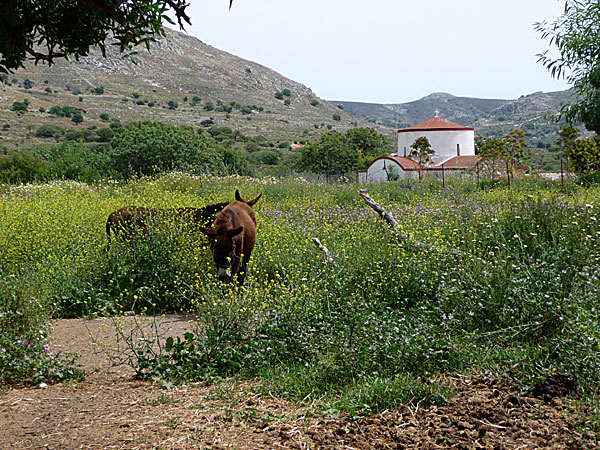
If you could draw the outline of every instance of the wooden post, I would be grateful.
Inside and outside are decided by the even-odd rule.
[[[445,168],[443,163],[442,166],[442,177],[443,185],[443,189],[445,189]]]

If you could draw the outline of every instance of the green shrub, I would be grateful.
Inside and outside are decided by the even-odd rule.
[[[56,105],[50,109],[49,113],[57,116],[70,118],[75,114],[80,114],[82,113],[80,109],[75,108],[68,106],[64,106],[64,107]]]
[[[85,139],[85,135],[84,131],[76,130],[68,130],[65,134],[65,140],[77,141]]]
[[[111,128],[102,128],[96,131],[98,137],[97,141],[100,142],[108,142],[113,138],[115,133],[114,132]]]
[[[22,114],[26,113],[28,108],[26,103],[25,102],[21,102],[15,101],[12,105],[11,110],[16,112],[18,115],[22,115]]]
[[[56,138],[62,136],[65,132],[63,128],[56,125],[50,124],[39,126],[36,132],[36,137],[49,138],[54,137]]]
[[[248,175],[252,174],[247,156],[244,152],[238,150],[226,149],[219,149],[219,152],[222,158],[225,169],[225,174]]]
[[[99,179],[111,174],[111,160],[109,155],[92,151],[84,143],[68,140],[52,147],[43,147],[35,149],[35,154],[44,161],[44,176],[48,179],[66,179],[82,181],[91,181]],[[88,129],[81,133],[85,136],[85,132],[91,133]]]
[[[111,155],[115,169],[125,177],[136,175],[147,175],[166,170],[183,170],[195,173],[221,173],[223,169],[222,159],[208,138],[194,133],[192,129],[171,126],[155,122],[151,123],[131,123],[115,136],[111,142],[112,151]]]
[[[38,158],[32,155],[28,152],[18,152],[4,157],[0,157],[0,182],[7,183],[28,183],[37,180],[42,179],[44,174],[44,163]]]
[[[84,119],[83,120],[83,116],[81,112],[77,111],[78,112],[73,113],[70,120],[76,124],[82,123]]]
[[[252,159],[256,164],[275,165],[280,162],[281,155],[278,151],[272,150],[261,150],[252,154]]]

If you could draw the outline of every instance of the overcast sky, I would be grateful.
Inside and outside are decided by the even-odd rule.
[[[538,91],[555,91],[569,88],[565,81],[552,79],[546,69],[538,63],[536,55],[545,51],[549,46],[534,29],[533,23],[545,20],[551,22],[563,12],[564,0],[278,0],[235,0],[230,12],[228,0],[190,0],[189,14],[193,22],[186,32],[214,47],[270,68],[293,80],[304,84],[323,99],[383,103],[402,103],[418,99],[434,92],[445,92],[459,96],[511,99]]]

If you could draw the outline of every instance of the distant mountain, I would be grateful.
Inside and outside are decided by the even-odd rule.
[[[557,139],[556,133],[563,124],[557,124],[553,118],[560,110],[561,104],[569,102],[573,94],[572,90],[546,93],[540,92],[522,96],[516,100],[484,99],[454,96],[447,93],[434,93],[416,101],[399,104],[376,104],[341,101],[330,101],[331,104],[368,122],[399,129],[413,125],[432,117],[438,110],[439,116],[459,124],[475,128],[475,136],[490,137],[500,137],[517,128],[523,130],[531,153],[522,163],[537,171],[556,171],[560,169],[560,159],[564,157],[551,146]],[[581,125],[580,128],[583,136],[589,135]]]
[[[77,127],[106,126],[100,118],[101,114],[126,122],[141,120],[149,120],[201,128],[204,121],[212,120],[215,125],[230,127],[250,136],[264,136],[273,140],[287,140],[310,139],[329,129],[342,130],[368,124],[319,98],[307,87],[261,65],[216,49],[191,36],[168,29],[166,37],[153,45],[151,54],[142,49],[136,57],[137,65],[130,60],[121,58],[117,49],[108,46],[106,59],[97,51],[79,61],[69,62],[60,59],[52,66],[27,64],[26,69],[10,74],[0,86],[0,146],[30,145],[40,142],[33,131],[41,125],[53,123],[66,128],[75,126],[69,119],[52,116],[47,112],[54,106],[70,106],[83,110],[84,122]],[[28,112],[20,117],[11,110],[12,102],[28,100]]]
[[[454,96],[446,93],[434,93],[416,101],[399,104],[378,104],[337,101],[329,102],[356,116],[369,122],[397,128],[407,127],[434,116],[436,109],[441,117],[462,125],[475,128],[476,134],[482,136],[501,136],[515,128],[524,130],[531,145],[548,144],[555,140],[555,131],[561,127],[551,118],[559,112],[561,103],[567,102],[572,94],[571,90],[547,93],[539,92],[522,96],[517,100],[484,99]]]
[[[351,127],[372,126],[395,142],[397,129],[409,126],[434,116],[437,109],[440,116],[462,125],[474,127],[478,136],[501,136],[515,128],[524,129],[530,146],[537,149],[533,163],[541,167],[556,167],[559,155],[548,153],[547,149],[555,139],[555,132],[560,127],[549,118],[558,112],[561,104],[569,99],[571,92],[534,93],[515,100],[485,99],[458,97],[445,93],[434,93],[416,101],[400,104],[376,104],[322,100],[307,87],[261,65],[216,49],[191,36],[168,29],[166,37],[153,44],[151,54],[143,50],[136,56],[137,64],[121,57],[116,49],[109,46],[106,59],[98,51],[71,63],[61,60],[52,66],[27,64],[26,68],[4,77],[4,83],[0,82],[0,147],[28,147],[38,144],[48,144],[52,138],[37,136],[41,125],[59,125],[65,132],[106,127],[115,119],[123,123],[144,120],[157,121],[202,129],[212,125],[227,127],[277,147],[294,141],[309,142],[328,130],[344,131]],[[82,111],[83,123],[75,124],[69,118],[48,114],[56,106],[76,108]],[[22,116],[11,110],[14,102],[27,102],[27,112]]]

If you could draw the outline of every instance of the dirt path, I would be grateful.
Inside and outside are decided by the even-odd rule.
[[[136,380],[132,369],[127,366],[111,366],[104,354],[95,352],[90,333],[107,345],[115,343],[114,328],[109,320],[75,320],[55,321],[51,335],[52,348],[82,354],[81,361],[88,373],[87,381],[75,384],[11,390],[0,398],[0,449],[268,449],[506,449],[598,449],[600,444],[592,433],[580,431],[569,419],[574,416],[573,402],[568,399],[555,399],[546,405],[542,400],[523,398],[520,404],[511,392],[468,380],[458,383],[458,393],[447,406],[426,408],[405,408],[358,420],[307,417],[304,410],[289,402],[256,393],[251,384],[229,381],[213,384],[192,384],[165,391],[154,384]],[[180,335],[191,328],[185,317],[169,316],[160,325],[162,334]]]

